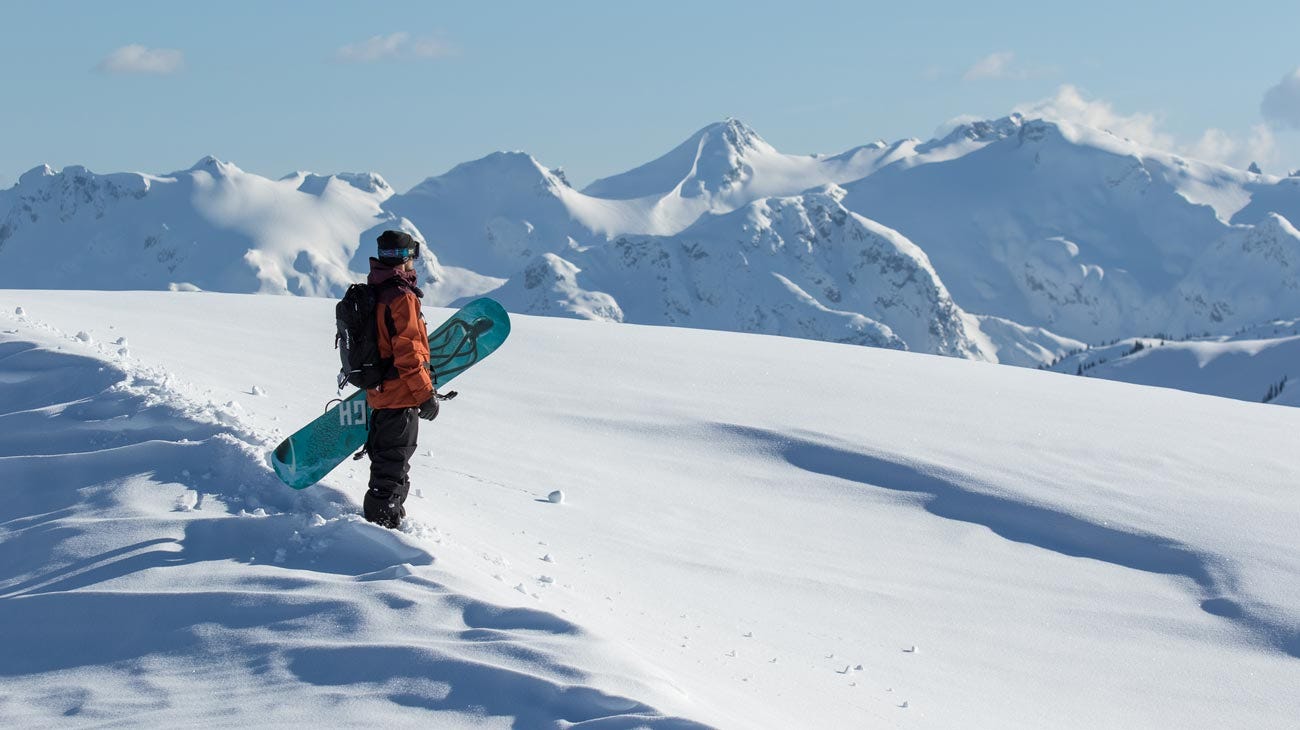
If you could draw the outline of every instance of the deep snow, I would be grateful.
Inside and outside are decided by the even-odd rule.
[[[365,466],[350,463],[301,494],[279,486],[265,465],[264,452],[333,397],[330,300],[185,293],[0,291],[0,612],[1,724],[375,722],[532,727],[590,726],[899,727],[1288,726],[1300,712],[1300,541],[1298,411],[1162,389],[909,353],[784,338],[519,316],[502,351],[456,381],[461,395],[420,436],[408,525],[397,534],[362,523],[357,514]]]

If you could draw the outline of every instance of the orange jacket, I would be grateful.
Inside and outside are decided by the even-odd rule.
[[[372,258],[370,284],[380,284],[394,277],[402,278],[403,282],[383,287],[378,293],[376,311],[380,356],[386,358],[392,357],[396,376],[367,391],[367,401],[372,409],[392,409],[418,407],[435,393],[428,367],[430,357],[427,330],[420,308],[419,290],[414,285],[415,273],[387,267]]]

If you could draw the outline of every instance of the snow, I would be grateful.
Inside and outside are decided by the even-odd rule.
[[[839,204],[845,191],[832,184],[794,197],[761,199],[731,213],[705,216],[675,237],[621,238],[607,245],[538,257],[523,272],[489,294],[514,311],[646,324],[666,324],[767,333],[993,360],[992,346],[976,321],[955,305],[924,253],[901,234],[855,214]],[[1039,360],[1049,361],[1064,350]]]
[[[361,277],[378,229],[403,225],[380,208],[393,191],[376,175],[292,176],[276,182],[239,169],[236,165],[208,156],[189,169],[160,176],[139,173],[97,174],[75,165],[56,172],[46,166],[30,172],[0,200],[0,248],[5,264],[0,280],[7,286],[124,289],[208,290],[333,296]],[[49,256],[48,241],[78,241],[76,255]],[[437,272],[436,257],[429,257],[425,273]]]
[[[1284,382],[1291,383],[1271,403],[1279,405],[1300,405],[1300,330],[1299,320],[1278,320],[1242,331],[1232,336],[1213,336],[1182,340],[1167,340],[1157,337],[1129,338],[1104,347],[1094,347],[1065,357],[1050,367],[1056,372],[1076,374],[1081,371],[1088,376],[1138,384],[1165,387],[1255,402],[1263,401],[1271,388]]]
[[[462,395],[422,431],[406,525],[396,533],[360,521],[365,465],[346,462],[323,483],[298,493],[279,485],[264,462],[270,446],[333,398],[332,301],[205,293],[0,291],[0,541],[1,724],[392,724],[446,727],[960,727],[1142,727],[1287,727],[1300,712],[1300,544],[1297,540],[1300,411],[1129,384],[903,352],[776,337],[518,316],[504,349],[457,381]],[[567,497],[559,510],[542,498],[559,483]],[[117,337],[130,339],[130,357],[114,359]],[[249,398],[251,377],[266,395]]]
[[[765,333],[896,348],[1029,366],[1049,364],[1084,342],[1093,344],[1155,332],[1220,335],[1299,311],[1300,182],[1193,160],[1072,122],[1013,114],[999,119],[967,121],[935,139],[871,143],[830,156],[782,153],[737,118],[709,124],[655,160],[575,190],[559,168],[544,165],[525,151],[493,152],[398,193],[376,173],[318,174],[301,170],[272,181],[211,156],[179,172],[95,174],[79,166],[34,168],[0,196],[0,286],[243,292],[335,296],[364,276],[376,233],[388,228],[404,229],[427,243],[418,265],[427,303],[442,306],[492,291],[524,313]],[[856,253],[896,263],[864,279],[845,257]],[[77,255],[49,262],[48,241],[79,241]]]

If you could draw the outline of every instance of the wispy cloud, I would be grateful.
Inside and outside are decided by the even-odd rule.
[[[963,74],[963,80],[970,81],[1007,78],[1012,76],[1016,73],[1012,66],[1015,57],[1013,52],[1005,51],[993,53],[979,60]]]
[[[1058,68],[1051,66],[1032,65],[1018,60],[1014,52],[1008,51],[1000,51],[988,55],[978,60],[962,74],[962,80],[967,82],[997,80],[1018,80],[1042,78],[1058,74]]]
[[[1013,110],[1027,117],[1040,117],[1062,120],[1112,132],[1119,136],[1128,138],[1142,144],[1163,149],[1174,149],[1174,137],[1159,130],[1160,121],[1155,114],[1140,112],[1126,115],[1116,111],[1111,103],[1103,100],[1087,98],[1081,90],[1069,83],[1060,87],[1054,97],[1019,105]]]
[[[1175,136],[1161,129],[1162,122],[1158,115],[1146,112],[1126,114],[1117,111],[1111,103],[1101,99],[1089,98],[1076,87],[1068,84],[1060,87],[1054,97],[1016,106],[1015,110],[1029,118],[1040,117],[1069,122],[1104,130],[1147,146],[1180,154],[1196,159],[1244,168],[1254,161],[1266,166],[1278,163],[1278,150],[1272,130],[1265,124],[1254,125],[1248,132],[1236,134],[1216,128],[1209,128],[1191,143],[1180,142]]]
[[[1277,127],[1283,128],[1300,129],[1300,68],[1297,68],[1282,79],[1279,83],[1268,89],[1261,103],[1261,111],[1266,121]]]
[[[365,63],[389,60],[437,59],[455,55],[455,49],[440,39],[432,37],[423,37],[417,38],[406,32],[398,32],[387,35],[375,35],[364,41],[343,46],[335,52],[335,59],[342,62]]]
[[[163,75],[177,73],[184,69],[184,54],[178,49],[154,49],[138,44],[132,44],[116,49],[98,63],[95,69],[103,73],[120,74],[144,74]]]
[[[1219,162],[1240,168],[1247,168],[1252,162],[1268,166],[1276,165],[1279,156],[1275,138],[1268,124],[1256,124],[1243,139],[1216,128],[1209,129],[1193,144],[1182,149],[1186,155],[1198,159]]]

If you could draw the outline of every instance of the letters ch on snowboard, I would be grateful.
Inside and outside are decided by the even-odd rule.
[[[349,402],[344,402],[339,410],[340,424],[341,426],[365,425],[367,417],[367,403],[363,400]]]

